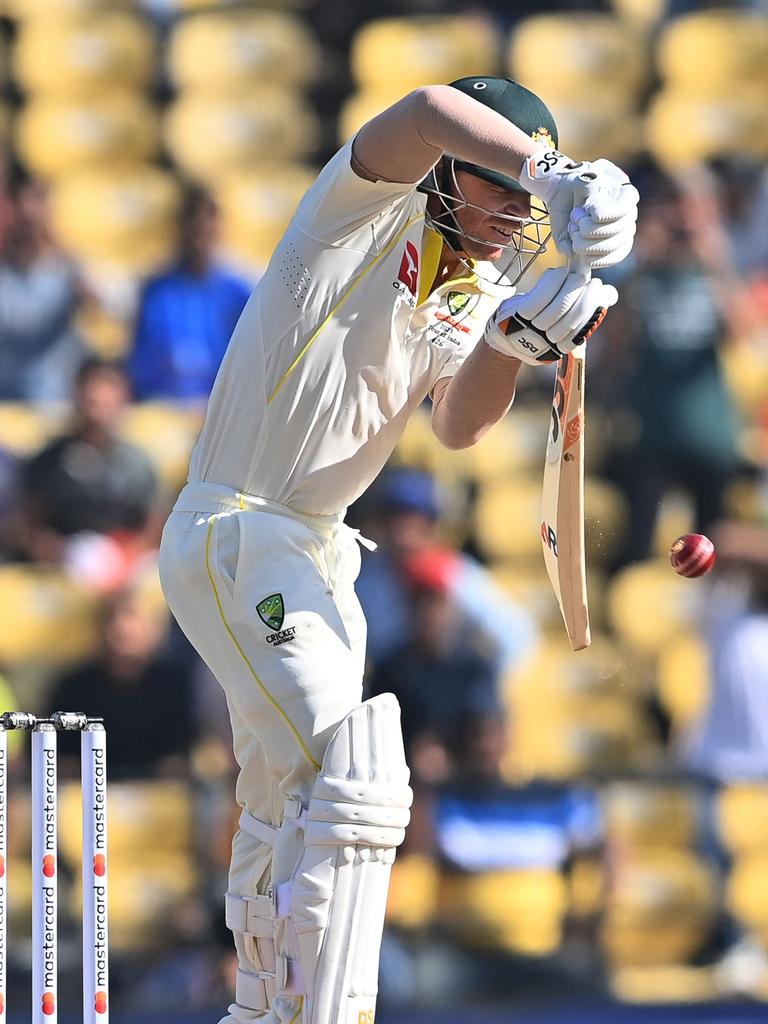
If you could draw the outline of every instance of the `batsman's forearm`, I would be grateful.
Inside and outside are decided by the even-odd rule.
[[[521,365],[521,361],[491,349],[484,341],[480,341],[456,374],[443,386],[435,389],[432,419],[432,429],[439,441],[448,449],[460,449],[472,446],[507,412],[514,398],[517,379]]]
[[[524,160],[540,145],[501,115],[448,85],[432,85],[417,89],[366,124],[357,134],[353,148],[354,158],[363,176],[402,182],[417,182],[423,178],[444,152],[463,160],[519,177]]]

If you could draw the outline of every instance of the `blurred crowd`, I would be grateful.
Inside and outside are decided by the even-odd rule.
[[[768,119],[739,146],[730,120],[684,164],[639,135],[620,158],[642,194],[635,253],[611,274],[621,299],[591,342],[587,388],[587,540],[594,644],[571,655],[539,553],[538,512],[551,372],[526,373],[508,419],[472,452],[442,452],[429,432],[429,408],[420,409],[383,476],[349,513],[349,522],[379,545],[365,556],[357,589],[369,623],[366,693],[397,693],[416,796],[413,821],[395,867],[382,962],[382,1004],[434,1005],[599,994],[640,1001],[768,997],[768,447]],[[265,217],[265,235],[240,248],[229,204],[239,194],[244,231],[259,232],[243,193],[218,188],[231,169],[211,162],[204,137],[155,158],[177,190],[158,256],[109,260],[64,214],[64,178],[30,141],[33,95],[21,56],[6,81],[0,106],[23,127],[0,150],[0,687],[5,708],[84,710],[107,721],[111,793],[114,1000],[140,1010],[225,1004],[235,968],[221,909],[231,834],[237,819],[226,706],[217,684],[166,612],[156,579],[155,552],[224,350],[279,224]],[[355,2],[289,4],[318,61],[313,75],[295,74],[316,131],[291,157],[305,174],[333,152],[365,86],[358,69],[366,31],[445,32],[464,18],[500,43],[539,16],[593,15],[641,36],[650,56],[671,26],[713,6],[692,0],[467,4],[452,0]],[[27,929],[30,887],[24,786],[28,751],[14,744],[11,928]],[[85,19],[102,9],[131,10],[164,47],[181,27],[225,5],[170,3],[65,4]],[[675,577],[664,556],[677,534],[707,532],[719,552],[712,576],[692,582]],[[0,0],[0,63],[33,32],[34,0]],[[78,848],[63,812],[64,942],[76,949]],[[560,132],[565,152],[609,157],[616,112],[602,102],[604,135],[584,154],[576,117]],[[715,13],[754,18],[754,35],[768,34],[765,2],[720,3]],[[77,750],[62,737],[62,800],[76,800]],[[157,57],[149,78],[159,104],[181,102]],[[471,48],[446,59],[445,80],[481,70]],[[659,88],[659,72],[649,71],[635,101],[645,111]],[[20,993],[29,968],[23,944],[10,965]],[[232,17],[267,10],[268,3],[226,4]],[[239,180],[264,174],[237,154]],[[416,84],[407,68],[386,102]]]

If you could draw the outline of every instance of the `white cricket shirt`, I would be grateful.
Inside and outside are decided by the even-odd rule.
[[[311,515],[337,514],[358,498],[377,476],[396,445],[413,410],[423,401],[438,379],[453,375],[483,334],[484,325],[511,287],[490,285],[467,271],[426,295],[436,272],[443,242],[439,234],[425,225],[426,197],[412,184],[365,181],[351,170],[351,141],[333,157],[307,192],[240,318],[214,385],[203,429],[192,455],[189,480],[221,484],[287,505]]]

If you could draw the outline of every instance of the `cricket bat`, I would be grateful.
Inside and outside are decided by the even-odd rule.
[[[557,365],[545,461],[543,486],[541,536],[545,565],[560,608],[570,643],[574,652],[590,646],[591,639],[586,585],[584,489],[584,426],[585,348],[583,343],[562,358]]]

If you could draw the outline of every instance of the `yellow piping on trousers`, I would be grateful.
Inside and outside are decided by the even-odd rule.
[[[299,731],[264,685],[247,657],[225,617],[220,598],[213,576],[210,565],[210,546],[213,528],[218,516],[213,516],[208,526],[205,547],[205,565],[221,621],[234,646],[242,658],[250,673],[265,697],[280,715],[294,736],[303,754],[315,769],[319,771],[321,766],[312,756],[300,735]]]
[[[398,242],[406,230],[415,222],[425,217],[422,213],[409,220],[391,242],[387,245],[355,279],[341,298],[331,310],[315,332],[309,338],[301,351],[281,377],[267,401],[267,406],[272,402],[287,379],[305,355],[310,347],[332,319],[335,314],[347,300],[360,282],[382,257],[387,255]]]

